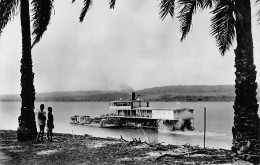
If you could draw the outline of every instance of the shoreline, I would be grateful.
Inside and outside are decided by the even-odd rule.
[[[146,101],[153,102],[234,102],[234,100],[153,100],[150,99]],[[94,102],[98,103],[101,102],[105,102],[110,103],[108,102],[112,101],[114,100],[109,100],[93,101],[88,101],[72,100],[35,100],[35,102]],[[12,100],[0,99],[0,102],[21,102],[21,100]]]
[[[167,145],[147,143],[138,139],[134,139],[131,141],[127,141],[122,137],[119,139],[107,137],[108,138],[93,137],[89,135],[74,135],[70,134],[54,133],[53,142],[49,142],[45,140],[42,142],[30,141],[32,142],[18,142],[16,139],[16,130],[0,130],[0,163],[5,164],[54,164],[94,164],[153,164],[157,165],[166,164],[175,164],[179,165],[186,164],[213,164],[248,165],[252,164],[239,159],[229,150],[221,149],[203,148],[196,146],[192,146],[188,144],[182,145]]]

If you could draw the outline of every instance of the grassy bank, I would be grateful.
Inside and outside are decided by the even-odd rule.
[[[41,142],[31,141],[33,142],[17,142],[16,137],[16,131],[6,130],[0,130],[0,158],[1,156],[0,164],[38,164],[59,165],[68,164],[72,165],[76,164],[85,165],[94,164],[92,165],[101,164],[124,164],[128,165],[133,164],[149,164],[153,165],[172,164],[180,165],[187,164],[239,164],[244,165],[249,163],[237,159],[231,151],[219,149],[204,149],[196,146],[184,145],[179,146],[173,145],[149,144],[135,139],[132,141],[126,141],[123,139],[104,138],[92,137],[88,135],[83,136],[79,135],[64,134],[54,133],[54,141],[52,142],[45,141]]]

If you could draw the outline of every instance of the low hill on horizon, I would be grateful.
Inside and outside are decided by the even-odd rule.
[[[153,101],[233,101],[235,97],[235,90],[234,85],[180,85],[176,86],[172,85],[173,86],[167,86],[148,88],[134,91],[136,95],[140,95],[144,100]],[[125,99],[131,99],[131,91],[127,90],[113,91],[108,91],[95,90],[91,91],[70,91],[58,92],[36,93],[36,101],[68,101],[66,102],[75,101],[86,101],[90,102],[99,101],[110,101],[115,100],[120,98]],[[20,95],[0,95],[0,101],[20,101]],[[259,88],[257,93],[260,93]]]

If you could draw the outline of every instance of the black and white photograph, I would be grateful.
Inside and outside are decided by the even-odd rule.
[[[0,0],[0,165],[7,165],[193,165],[197,164],[254,165],[260,165],[260,122],[259,113],[260,87],[260,0]]]

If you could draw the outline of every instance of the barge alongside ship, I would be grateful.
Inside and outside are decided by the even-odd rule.
[[[99,118],[92,119],[88,116],[80,116],[74,115],[76,116],[71,117],[71,123],[75,124],[90,125],[98,125],[101,127],[116,127],[139,128],[144,128],[155,129],[166,128],[172,131],[177,130],[194,130],[194,109],[188,108],[153,108],[149,106],[149,102],[142,100],[139,96],[135,98],[135,93],[132,93],[132,100],[122,100],[122,99],[110,102],[109,109],[112,112],[108,115],[104,115]]]

